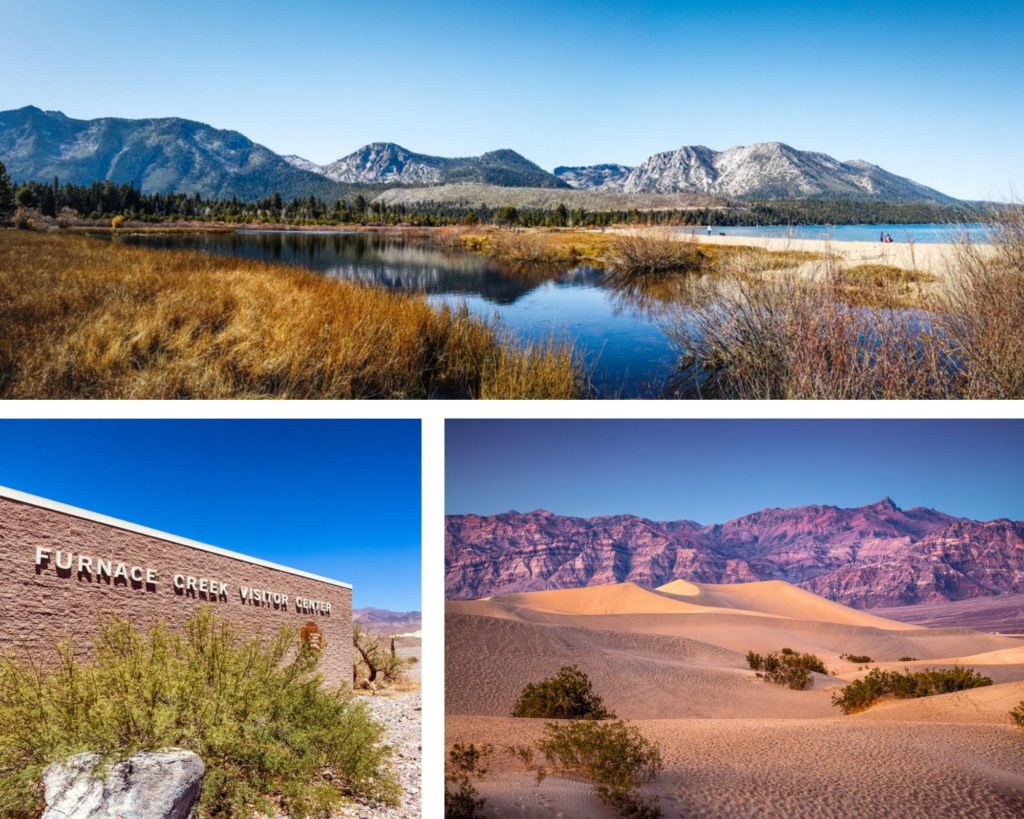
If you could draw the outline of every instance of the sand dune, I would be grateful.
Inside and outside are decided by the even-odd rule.
[[[588,674],[608,706],[621,718],[714,717],[758,716],[767,712],[785,717],[828,716],[834,712],[827,689],[837,685],[835,680],[819,676],[814,691],[798,692],[759,681],[747,668],[743,654],[682,637],[539,625],[463,615],[448,615],[446,622],[446,712],[450,714],[479,714],[509,716],[524,685],[554,674],[563,665],[576,664]]]
[[[718,609],[729,609],[751,614],[767,614],[779,617],[901,631],[908,631],[908,624],[880,617],[827,600],[815,594],[783,581],[765,581],[737,584],[698,584],[685,581],[675,581],[657,588],[659,592],[700,603],[701,605]]]
[[[1024,682],[1019,679],[1012,682],[930,697],[908,700],[889,700],[882,702],[859,714],[853,715],[854,719],[872,721],[900,721],[986,724],[1012,726],[1008,713],[1015,705],[1024,700]],[[1024,744],[1024,734],[1020,739]]]
[[[918,627],[849,608],[782,581],[763,581],[740,584],[699,584],[683,580],[678,580],[654,589],[648,589],[631,582],[576,588],[497,595],[470,602],[453,601],[448,604],[448,611],[481,614],[497,617],[522,617],[525,612],[585,616],[625,614],[731,614],[755,617],[769,616],[904,631]]]
[[[446,624],[446,681],[447,741],[491,742],[498,748],[536,741],[545,721],[509,717],[521,687],[573,663],[584,669],[609,707],[661,745],[667,768],[648,791],[659,795],[664,816],[944,816],[999,817],[1024,815],[1024,732],[1011,725],[1007,712],[1024,697],[1024,641],[962,628],[924,628],[848,609],[780,581],[717,586],[678,581],[651,590],[629,583],[589,588],[517,594],[449,603]],[[879,703],[861,714],[843,717],[831,703],[831,693],[869,670],[840,658],[845,653],[870,655],[873,668],[914,668],[968,665],[993,678],[998,685],[939,697]],[[556,778],[539,786],[513,758],[500,755],[479,790],[488,799],[487,816],[522,817],[611,816],[582,783]],[[785,646],[818,654],[836,676],[816,675],[811,690],[794,691],[761,681],[745,666],[746,651],[776,651]]]
[[[1024,808],[1024,743],[1018,729],[992,725],[961,725],[866,721],[850,717],[813,720],[647,719],[636,723],[647,738],[661,745],[667,768],[644,792],[658,795],[664,817],[947,817],[1020,817]],[[447,722],[447,742],[489,742],[498,749],[491,773],[477,787],[488,800],[484,813],[490,817],[607,817],[612,816],[575,789],[570,796],[560,784],[545,807],[541,802],[546,782],[538,786],[519,761],[500,752],[507,745],[535,743],[543,731],[543,720],[451,716]]]

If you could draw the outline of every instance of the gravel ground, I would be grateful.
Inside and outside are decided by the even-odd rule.
[[[421,695],[417,692],[397,694],[393,696],[369,696],[362,698],[367,704],[377,720],[383,723],[387,729],[386,741],[396,748],[393,764],[404,792],[401,805],[394,807],[372,803],[359,803],[348,806],[336,815],[341,819],[421,819]]]

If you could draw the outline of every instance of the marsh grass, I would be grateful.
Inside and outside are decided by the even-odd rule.
[[[0,236],[0,398],[576,398],[586,395],[585,378],[569,347],[552,342],[536,346],[518,343],[460,309],[435,309],[419,297],[394,294],[317,275],[301,269],[200,254],[144,249],[80,237],[6,230]]]
[[[936,282],[938,278],[930,273],[918,270],[910,270],[883,264],[860,264],[851,267],[838,269],[835,274],[836,279],[833,283],[837,296],[850,305],[893,309],[904,308],[921,308],[926,302],[925,287]]]
[[[926,316],[910,311],[874,310],[847,305],[828,284],[792,276],[781,276],[759,281],[746,278],[731,278],[701,305],[691,308],[665,328],[681,352],[680,375],[675,385],[682,396],[757,399],[846,399],[955,397],[959,385],[948,357],[938,343]]]
[[[941,324],[949,350],[962,364],[964,382],[964,397],[982,399],[1024,399],[1024,208],[1000,212],[993,237],[995,254],[982,252],[977,246],[965,242],[958,246],[950,274],[949,283],[933,308],[944,316]]]
[[[674,274],[700,273],[707,271],[709,258],[702,247],[692,240],[676,238],[664,232],[645,232],[619,235],[612,242],[605,255],[612,276],[617,279],[647,279],[658,278]]]
[[[283,811],[293,816],[327,815],[350,796],[395,803],[401,790],[388,769],[392,750],[382,743],[384,729],[348,691],[326,689],[316,669],[316,657],[301,651],[298,633],[286,628],[271,636],[244,637],[232,626],[204,609],[177,632],[160,623],[142,631],[118,617],[102,620],[92,652],[87,656],[70,640],[59,644],[50,658],[16,654],[0,655],[0,815],[21,819],[40,815],[40,779],[47,765],[79,752],[94,752],[109,764],[140,752],[177,746],[201,756],[206,768],[197,815],[201,817],[275,815]]]
[[[1024,399],[1024,211],[1010,210],[999,213],[991,249],[965,243],[958,245],[942,276],[875,265],[862,265],[845,270],[834,256],[826,255],[813,269],[766,275],[763,264],[734,256],[719,279],[705,286],[705,297],[666,322],[666,331],[680,350],[680,374],[674,386],[679,396],[761,399]]]

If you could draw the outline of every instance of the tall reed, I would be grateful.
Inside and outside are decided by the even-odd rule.
[[[585,395],[584,373],[567,346],[551,342],[539,345],[512,344],[501,331],[471,317],[465,309],[435,309],[421,297],[395,294],[323,277],[301,269],[192,253],[150,250],[85,238],[0,230],[0,398],[576,398]]]

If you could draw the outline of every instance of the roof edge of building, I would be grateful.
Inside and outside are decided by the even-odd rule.
[[[34,495],[0,485],[0,497],[29,505],[34,506],[146,536],[256,565],[345,588],[351,590],[351,584],[226,549],[151,528]]]

